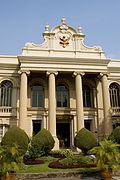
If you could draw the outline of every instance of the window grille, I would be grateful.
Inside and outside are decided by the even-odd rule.
[[[12,104],[12,90],[13,86],[11,82],[9,81],[3,81],[0,85],[0,106],[9,106],[9,108]]]
[[[84,107],[92,107],[92,91],[88,85],[84,85],[83,88],[83,103]]]
[[[44,89],[42,85],[36,84],[34,85],[33,85],[31,89],[32,91],[31,90],[32,94],[32,107],[44,107]]]
[[[64,84],[61,84],[57,85],[57,107],[68,107],[69,106],[68,103],[68,93],[69,95],[68,89]]]
[[[119,94],[119,89],[117,84],[113,83],[110,85],[109,91],[110,93],[110,99],[111,107],[120,107],[120,103]]]

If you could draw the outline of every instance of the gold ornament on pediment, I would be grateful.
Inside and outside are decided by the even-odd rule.
[[[64,48],[68,45],[69,45],[69,43],[70,37],[65,35],[63,35],[59,37],[60,41],[61,42],[59,42],[61,46],[62,44],[63,49]]]

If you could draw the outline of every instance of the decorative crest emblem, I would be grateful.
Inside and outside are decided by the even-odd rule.
[[[63,35],[59,37],[60,41],[60,43],[64,49],[69,43],[69,39],[71,38],[64,35]]]

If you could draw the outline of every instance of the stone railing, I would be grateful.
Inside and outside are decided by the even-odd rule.
[[[7,107],[3,106],[1,107],[0,108],[0,114],[3,116],[16,116],[17,114],[17,108],[11,107]]]
[[[111,107],[111,111],[110,109],[112,115],[119,115],[120,117],[120,107]]]
[[[0,113],[11,113],[12,111],[12,107],[6,107],[2,106],[4,107],[0,107]]]

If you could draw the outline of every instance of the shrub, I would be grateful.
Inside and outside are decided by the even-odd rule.
[[[54,150],[49,153],[52,155],[62,155],[64,157],[70,157],[74,154],[73,153],[71,149],[64,149],[60,150]]]
[[[104,140],[99,142],[99,146],[95,147],[94,148],[90,150],[90,153],[95,155],[95,157],[94,161],[97,166],[100,170],[112,170],[114,168],[119,168],[120,160],[120,153],[118,148],[120,145],[115,143],[110,140],[108,140],[104,139]]]
[[[82,150],[84,154],[88,153],[86,152],[91,149],[97,145],[97,141],[96,138],[93,133],[86,129],[87,128],[82,128],[77,134],[74,139],[74,142],[75,146]]]
[[[120,126],[119,126],[115,128],[109,138],[109,139],[118,143],[119,145],[120,143]]]
[[[8,175],[10,172],[14,172],[18,170],[19,170],[20,166],[21,168],[23,157],[19,155],[18,146],[15,144],[11,145],[13,146],[0,146],[0,173]],[[6,177],[5,179],[7,179]]]
[[[43,129],[36,134],[32,139],[31,141],[31,145],[29,149],[29,154],[31,159],[35,159],[43,155],[47,155],[51,150],[54,146],[55,141],[54,140],[50,132],[47,130],[43,128]]]
[[[61,151],[61,155],[63,155],[67,158],[68,157],[72,157],[73,155],[73,153],[71,149],[66,149]]]
[[[59,161],[61,165],[74,165],[83,164],[87,164],[91,162],[90,158],[86,156],[84,156],[81,154],[77,155],[74,155],[72,156]]]
[[[12,144],[16,144],[18,146],[18,150],[20,154],[20,155],[24,155],[26,152],[28,148],[29,140],[28,136],[27,135],[24,130],[23,130],[16,126],[12,126],[12,127],[7,130],[9,131],[7,131],[2,139],[1,145],[10,146],[12,146]]]

